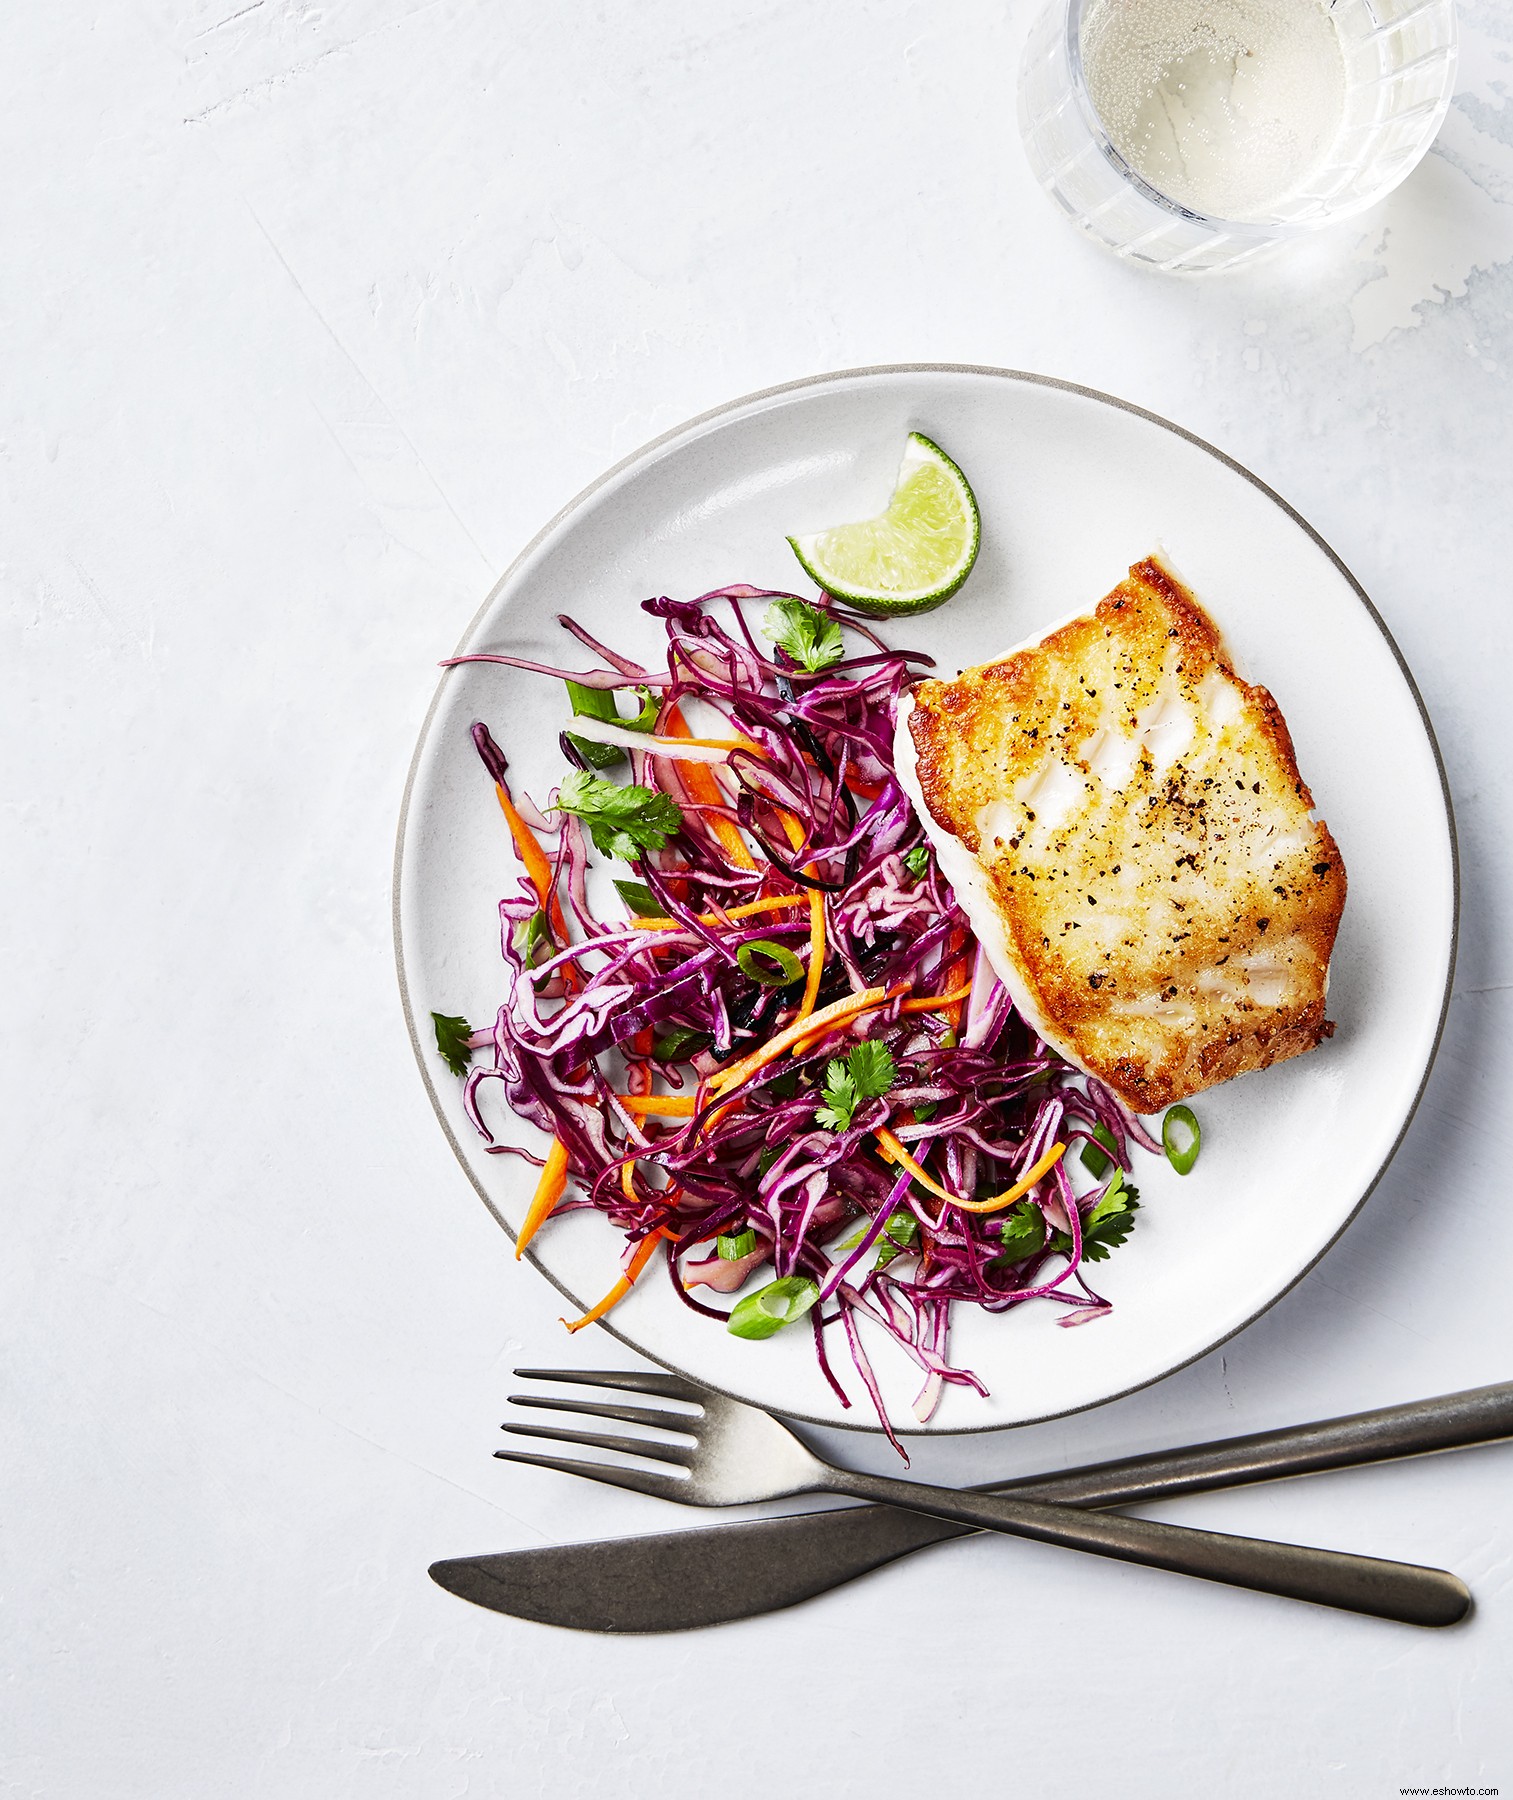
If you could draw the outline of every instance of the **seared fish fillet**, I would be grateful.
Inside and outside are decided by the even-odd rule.
[[[1145,560],[1097,608],[1032,645],[950,681],[921,681],[900,710],[896,762],[940,859],[998,974],[1042,1039],[1143,1113],[1157,1110],[1225,1079],[1308,1051],[1333,1030],[1324,1014],[1330,956],[1347,889],[1341,856],[1298,771],[1288,730],[1271,694],[1236,677],[1214,623],[1161,563]]]

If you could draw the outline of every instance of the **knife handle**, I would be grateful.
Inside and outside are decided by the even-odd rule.
[[[1447,1571],[1330,1550],[1200,1530],[1089,1508],[1052,1504],[1015,1495],[973,1493],[827,1466],[826,1490],[925,1512],[933,1516],[1126,1562],[1420,1626],[1444,1627],[1461,1621],[1472,1599],[1463,1582]]]

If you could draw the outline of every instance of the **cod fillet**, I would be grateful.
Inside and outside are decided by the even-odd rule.
[[[940,860],[998,975],[1041,1038],[1140,1112],[1156,1111],[1223,1080],[1306,1052],[1334,1030],[1324,1017],[1329,961],[1347,889],[1342,857],[1298,770],[1287,726],[1270,693],[1237,677],[1214,623],[1167,568],[1148,558],[1095,608],[1037,642],[950,681],[922,680],[901,706],[895,760]]]

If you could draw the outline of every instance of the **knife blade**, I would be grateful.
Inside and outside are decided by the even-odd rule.
[[[733,1621],[794,1605],[931,1544],[969,1534],[971,1529],[882,1506],[868,1505],[684,1530],[443,1560],[428,1569],[439,1586],[475,1604],[515,1617],[576,1629],[618,1634],[674,1631]],[[981,1489],[1085,1506],[1109,1507],[1450,1450],[1513,1438],[1513,1383],[1500,1383],[1459,1393],[1293,1427],[1096,1464],[1073,1470],[981,1485]]]

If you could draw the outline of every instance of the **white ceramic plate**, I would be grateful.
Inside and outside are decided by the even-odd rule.
[[[1152,1157],[1137,1165],[1144,1206],[1132,1239],[1095,1272],[1114,1314],[1081,1329],[1060,1329],[1050,1304],[992,1317],[959,1307],[949,1354],[985,1379],[991,1399],[949,1388],[930,1430],[982,1429],[1061,1414],[1109,1399],[1174,1371],[1242,1328],[1302,1276],[1355,1214],[1399,1143],[1436,1049],[1452,968],[1457,913],[1453,833],[1438,752],[1413,683],[1383,624],[1337,557],[1293,511],[1245,470],[1178,428],[1118,401],[1065,383],[992,369],[910,366],[846,372],[753,395],[676,429],[613,469],[554,519],[497,584],[463,641],[572,667],[592,660],[554,623],[561,610],[627,653],[660,664],[661,630],[637,606],[649,594],[691,597],[732,581],[811,592],[784,538],[876,511],[888,494],[905,433],[917,428],[942,444],[966,471],[982,507],[982,553],[964,589],[937,613],[883,627],[891,643],[930,650],[946,673],[990,658],[1047,623],[1093,605],[1134,562],[1160,544],[1214,615],[1246,675],[1273,690],[1292,729],[1301,768],[1345,858],[1350,893],[1334,958],[1330,1005],[1338,1033],[1315,1053],[1200,1096],[1203,1155],[1186,1180]],[[489,1208],[512,1233],[531,1195],[535,1173],[518,1159],[485,1155],[430,1037],[431,1010],[489,1021],[499,998],[497,899],[520,874],[467,730],[485,718],[510,757],[514,780],[540,801],[563,772],[556,741],[566,715],[560,684],[500,667],[474,665],[445,674],[419,740],[401,820],[394,891],[401,987],[421,1070],[448,1137]],[[654,1268],[605,1327],[667,1367],[796,1418],[868,1428],[873,1416],[854,1376],[852,1410],[842,1411],[816,1370],[809,1331],[748,1343],[687,1311]],[[596,1214],[571,1214],[537,1236],[529,1257],[581,1310],[614,1281],[621,1241]],[[873,1342],[874,1360],[894,1418],[908,1423],[918,1372],[888,1343]]]

